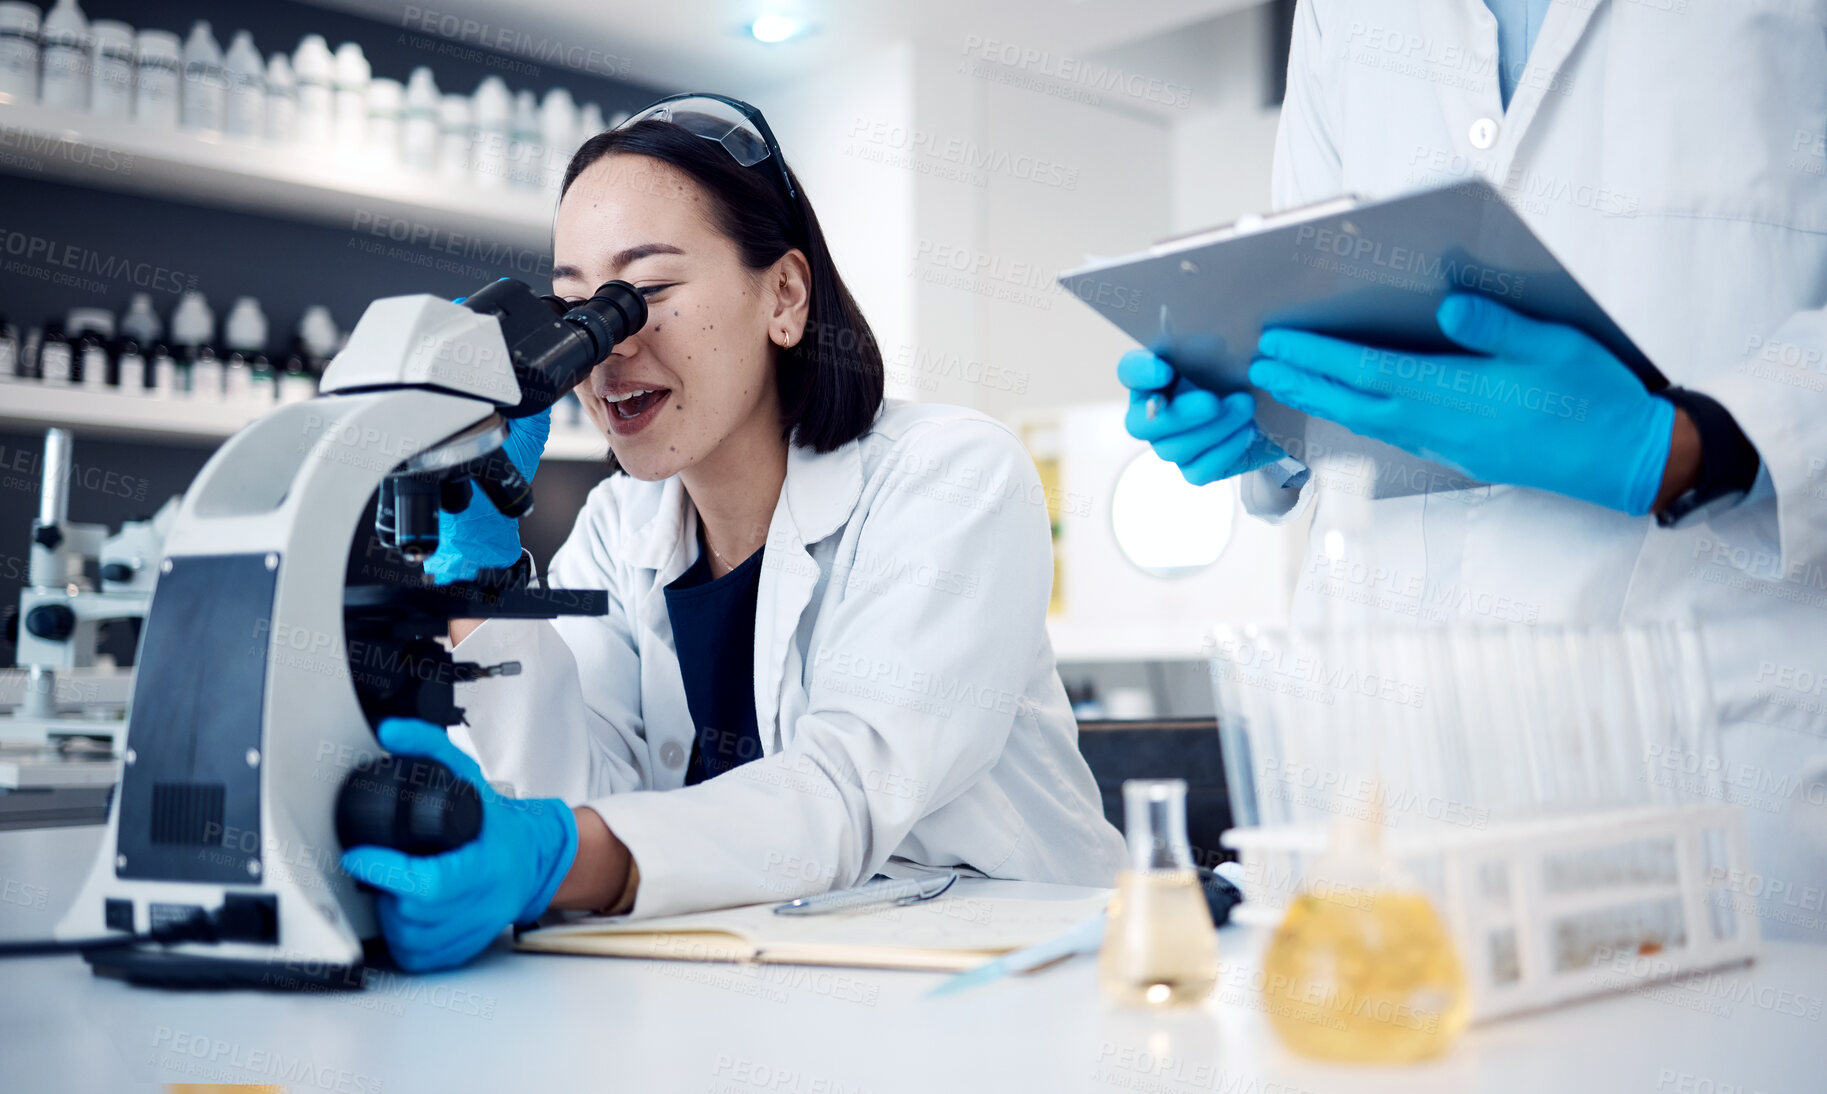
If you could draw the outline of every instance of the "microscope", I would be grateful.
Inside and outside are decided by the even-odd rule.
[[[124,521],[119,533],[110,536],[106,525],[71,522],[67,517],[73,468],[71,432],[53,427],[46,432],[38,515],[33,523],[27,574],[16,615],[8,621],[24,683],[18,708],[0,716],[0,742],[41,746],[66,745],[93,738],[104,739],[111,750],[118,751],[126,726],[105,703],[83,703],[85,711],[72,715],[64,712],[58,674],[95,667],[103,624],[124,620],[142,620],[146,614],[165,535],[176,513],[178,499],[170,499],[151,518]],[[93,562],[100,582],[91,582],[85,570]]]
[[[99,857],[57,936],[80,940],[95,974],[161,985],[229,985],[310,990],[358,988],[381,943],[370,894],[339,869],[344,847],[371,843],[425,856],[461,846],[480,832],[481,808],[475,789],[434,760],[388,756],[375,738],[381,719],[405,715],[448,726],[461,721],[453,684],[518,671],[519,665],[456,662],[440,640],[452,618],[545,618],[606,613],[604,591],[530,589],[515,570],[484,571],[468,582],[433,586],[417,565],[437,549],[439,510],[462,511],[478,490],[510,517],[531,511],[532,489],[501,449],[508,421],[549,408],[647,319],[644,298],[627,282],[609,282],[576,307],[504,278],[457,303],[422,294],[372,303],[323,377],[320,397],[277,409],[227,440],[198,474],[169,530],[140,644],[120,782]],[[391,580],[353,584],[350,547],[373,500],[373,534],[403,562]]]

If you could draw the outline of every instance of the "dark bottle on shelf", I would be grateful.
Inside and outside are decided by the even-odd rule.
[[[0,382],[9,382],[20,378],[20,347],[19,330],[9,323],[4,315],[0,315]]]
[[[107,390],[112,382],[113,362],[110,344],[115,334],[115,316],[105,308],[79,307],[70,309],[66,317],[64,329],[72,349],[72,383],[94,390]]]
[[[32,328],[21,331],[19,351],[15,364],[15,379],[23,381],[34,381],[40,378],[39,365],[39,355],[42,339],[42,330],[38,328]]]

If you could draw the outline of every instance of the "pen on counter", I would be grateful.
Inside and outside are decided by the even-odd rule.
[[[905,905],[933,899],[946,891],[956,881],[958,874],[949,874],[923,878],[873,881],[856,888],[801,898],[776,906],[772,909],[775,914],[801,916],[885,905]]]

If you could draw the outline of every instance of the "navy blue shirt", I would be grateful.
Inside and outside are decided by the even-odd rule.
[[[664,589],[678,659],[696,735],[684,783],[695,785],[762,756],[753,691],[753,655],[757,597],[763,554],[761,549],[724,576],[712,580],[708,551],[701,548],[697,562]]]

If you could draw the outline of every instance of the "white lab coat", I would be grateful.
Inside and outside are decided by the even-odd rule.
[[[694,734],[663,591],[697,559],[697,515],[677,477],[647,483],[617,474],[594,488],[547,576],[555,587],[608,589],[608,616],[484,623],[455,648],[459,660],[521,662],[523,673],[458,687],[469,725],[452,731],[494,781],[506,781],[519,796],[553,796],[592,807],[632,852],[642,876],[633,915],[646,916],[774,900],[858,884],[880,871],[898,877],[957,867],[1000,878],[1100,886],[1112,884],[1123,855],[1122,837],[1104,818],[1044,627],[1053,566],[1045,496],[1030,456],[1006,426],[963,408],[889,403],[866,436],[824,455],[794,446],[768,534],[758,593],[753,668],[754,698],[763,756],[698,786],[682,787]]]
[[[1703,626],[1732,797],[1743,801],[1759,876],[1732,883],[1740,895],[1761,898],[1767,933],[1827,940],[1827,552],[1827,71],[1827,0],[1587,0],[1552,5],[1506,113],[1496,83],[1496,23],[1481,0],[1301,0],[1274,165],[1273,202],[1286,208],[1346,193],[1377,197],[1478,174],[1499,187],[1556,254],[1672,381],[1711,395],[1729,410],[1761,454],[1764,472],[1751,500],[1698,526],[1672,530],[1557,495],[1505,486],[1366,501],[1368,471],[1344,452],[1316,459],[1316,517],[1297,591],[1297,618],[1437,620],[1460,614],[1522,623],[1696,617]],[[1247,505],[1272,518],[1286,505],[1258,475],[1243,485]]]

